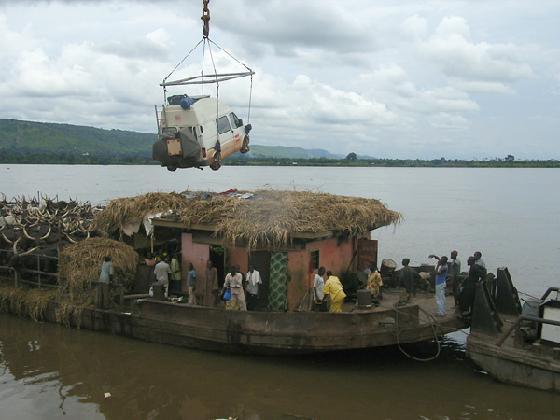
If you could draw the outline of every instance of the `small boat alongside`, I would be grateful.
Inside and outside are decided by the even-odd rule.
[[[559,287],[550,287],[541,298],[527,301],[521,306],[517,293],[511,282],[507,269],[500,269],[493,287],[478,283],[477,287],[470,334],[467,340],[467,355],[480,367],[501,382],[525,386],[543,390],[560,392],[560,301],[558,297]]]

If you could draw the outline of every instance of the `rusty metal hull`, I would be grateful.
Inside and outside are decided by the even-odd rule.
[[[82,312],[80,323],[81,328],[107,332],[147,341],[215,351],[260,354],[299,354],[368,348],[426,341],[433,339],[434,333],[431,324],[419,322],[417,305],[399,308],[398,315],[394,310],[372,311],[335,314],[307,312],[241,312],[190,305],[182,305],[152,300],[139,300],[131,313],[108,310],[87,309]],[[459,321],[451,317],[439,323],[438,334],[445,334],[463,327]]]
[[[467,355],[480,367],[501,382],[550,391],[560,392],[560,361],[548,355],[536,353],[529,349],[517,348],[508,340],[502,347],[496,344],[496,337],[483,334],[471,334],[467,341]]]

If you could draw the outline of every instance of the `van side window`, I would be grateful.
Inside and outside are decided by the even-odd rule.
[[[232,124],[235,128],[238,128],[242,126],[243,125],[241,120],[233,113],[233,112],[229,114]]]
[[[221,134],[231,131],[231,126],[227,116],[222,116],[224,117],[220,117],[217,121],[217,125],[218,133]]]

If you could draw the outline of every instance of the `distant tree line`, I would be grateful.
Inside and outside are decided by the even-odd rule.
[[[463,167],[484,168],[560,168],[560,161],[552,160],[536,160],[524,161],[508,159],[475,161],[471,160],[447,160],[442,158],[430,160],[410,159],[361,159],[348,155],[342,159],[317,158],[313,159],[275,158],[256,156],[249,157],[245,155],[237,154],[225,160],[223,164],[231,166],[307,166],[340,167],[453,167],[459,168]],[[146,152],[138,152],[116,153],[101,152],[93,154],[72,152],[56,152],[37,149],[17,148],[12,147],[8,148],[0,148],[0,163],[43,164],[159,164],[151,160],[151,155]]]

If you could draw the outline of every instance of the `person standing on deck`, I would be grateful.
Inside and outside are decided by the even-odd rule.
[[[325,267],[320,267],[314,275],[314,287],[313,285],[314,293],[314,311],[321,312],[326,312],[326,308],[325,304],[326,302],[324,299],[324,290],[325,282],[324,278],[326,270]]]
[[[445,289],[446,281],[448,270],[447,264],[448,260],[446,256],[442,256],[439,260],[435,270],[435,293],[437,308],[437,316],[445,316]]]
[[[469,272],[467,279],[463,283],[461,292],[459,298],[459,302],[461,310],[461,315],[466,318],[471,317],[473,303],[474,303],[476,287],[478,283],[483,281],[486,275],[486,269],[483,267],[475,263],[475,257],[472,256],[468,258]]]
[[[339,278],[336,276],[334,276],[330,271],[326,273],[328,278],[324,287],[324,295],[328,295],[330,300],[329,311],[331,313],[338,313],[342,312],[342,307],[346,294],[344,293],[342,284]]]
[[[454,250],[450,253],[450,258],[447,263],[448,267],[448,284],[452,289],[455,300],[455,304],[459,303],[458,302],[458,298],[459,292],[458,290],[459,286],[458,282],[458,278],[461,272],[461,262],[458,258],[458,251]],[[439,262],[440,258],[435,255],[430,255],[429,258],[436,258]]]
[[[189,270],[187,276],[188,299],[188,303],[191,304],[196,305],[197,303],[197,299],[195,294],[197,281],[197,276],[196,272],[192,263],[189,263]]]
[[[171,260],[170,269],[171,267],[171,279],[172,281],[170,289],[173,293],[181,293],[181,269],[178,256],[176,253]]]
[[[455,301],[455,305],[457,305],[459,297],[459,276],[461,272],[461,261],[457,258],[459,253],[455,250],[453,250],[450,255],[450,259],[448,262],[448,282],[452,288],[453,294]]]
[[[373,263],[370,269],[370,273],[368,277],[367,288],[370,292],[373,298],[378,299],[382,299],[382,295],[381,288],[383,286],[383,282],[382,277],[378,270],[377,265],[376,267]]]
[[[419,274],[410,267],[409,268],[410,259],[406,258],[401,261],[403,268],[399,272],[399,281],[405,288],[407,292],[407,301],[410,301],[411,298],[416,296],[416,284],[420,277]]]
[[[247,303],[246,301],[247,310],[255,310],[257,306],[258,302],[259,285],[262,284],[260,273],[256,270],[255,270],[253,265],[249,265],[249,270],[246,275],[246,285],[245,287]]]
[[[156,278],[156,284],[162,286],[164,290],[164,296],[168,298],[169,278],[169,274],[173,274],[172,273],[170,266],[167,260],[163,259],[157,263],[154,269],[154,273]]]
[[[478,265],[486,269],[485,263],[483,259],[482,258],[482,253],[479,251],[477,251],[473,254],[474,258],[474,264]]]
[[[202,294],[202,303],[203,305],[212,307],[216,306],[217,293],[218,289],[218,273],[216,268],[211,260],[207,260],[206,273],[203,289],[201,292]]]
[[[109,307],[110,303],[109,288],[110,281],[112,280],[114,273],[113,265],[111,256],[106,256],[102,264],[99,277],[96,294],[96,306],[101,309],[105,309]]]
[[[246,311],[245,293],[243,287],[243,277],[241,273],[239,273],[237,267],[232,267],[230,273],[227,274],[224,284],[224,288],[231,288],[231,300],[226,303],[226,310],[233,310]]]

